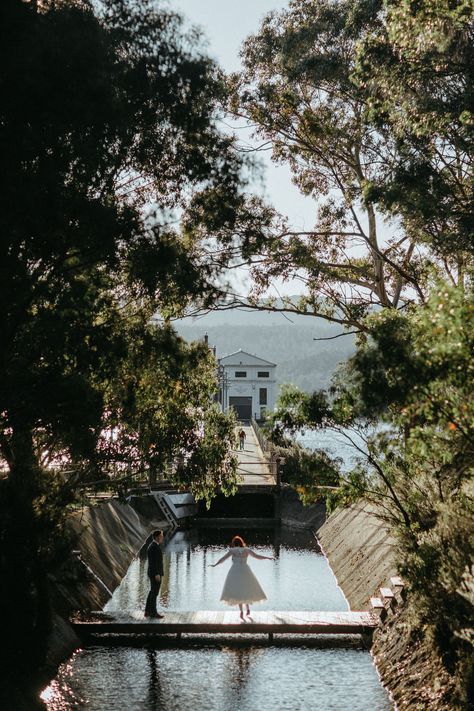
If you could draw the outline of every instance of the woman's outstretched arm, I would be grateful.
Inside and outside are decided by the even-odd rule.
[[[262,559],[274,560],[274,557],[270,556],[261,555],[254,552],[253,550],[249,549],[248,550],[250,555],[255,558],[257,559],[264,560]]]
[[[210,567],[215,567],[224,561],[231,556],[231,551],[228,551],[225,555],[220,558],[216,563],[210,565]]]

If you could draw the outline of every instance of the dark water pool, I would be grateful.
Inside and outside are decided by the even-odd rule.
[[[370,655],[362,646],[358,637],[297,639],[281,639],[271,646],[264,637],[255,639],[243,636],[186,638],[179,647],[170,638],[152,642],[102,645],[80,650],[60,668],[58,676],[41,695],[50,711],[78,708],[94,711],[133,711],[205,709],[215,711],[303,711],[308,710],[387,711],[394,707],[380,683]],[[344,610],[349,608],[317,543],[309,532],[292,532],[281,529],[239,531],[258,552],[276,557],[276,562],[252,560],[251,565],[269,599],[257,609]],[[228,560],[216,569],[208,567],[223,554],[231,532],[221,529],[197,529],[175,534],[165,545],[165,577],[159,605],[163,610],[227,609],[218,599],[229,564]],[[148,589],[145,561],[135,560],[105,610],[142,609]]]

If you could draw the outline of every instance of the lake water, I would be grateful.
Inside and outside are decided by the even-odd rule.
[[[272,645],[265,636],[200,636],[185,636],[179,645],[174,638],[95,646],[80,650],[66,663],[62,665],[56,678],[42,694],[48,710],[85,709],[92,711],[178,711],[192,709],[215,711],[387,711],[394,707],[380,683],[370,654],[363,648],[359,636],[306,639],[276,636]],[[312,533],[273,528],[238,531],[258,553],[275,556],[275,561],[251,560],[251,565],[269,599],[258,605],[258,609],[329,610],[348,610],[347,603]],[[175,534],[165,544],[165,576],[159,601],[161,610],[229,609],[218,600],[230,561],[215,568],[208,567],[223,554],[232,532],[222,529],[196,529]],[[136,559],[105,609],[109,611],[143,609],[148,587],[145,561]]]
[[[296,441],[302,446],[310,450],[321,449],[327,452],[330,456],[342,459],[342,470],[347,471],[351,470],[362,456],[357,450],[342,433],[326,430],[314,430],[308,429],[296,435]],[[357,446],[365,451],[365,442],[354,432],[347,430],[347,435],[353,439]]]

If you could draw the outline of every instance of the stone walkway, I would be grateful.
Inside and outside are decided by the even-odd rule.
[[[252,427],[240,425],[236,427],[236,435],[242,428],[246,435],[244,450],[237,449],[236,453],[239,461],[238,472],[241,478],[240,485],[263,486],[274,486],[276,483],[271,471],[270,465],[263,454]]]

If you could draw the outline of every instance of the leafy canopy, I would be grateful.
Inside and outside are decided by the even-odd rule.
[[[236,466],[231,454],[232,420],[213,409],[214,365],[203,346],[187,346],[166,326],[151,325],[151,318],[159,311],[166,320],[192,300],[211,303],[219,266],[208,261],[192,235],[177,229],[177,218],[201,192],[224,189],[237,199],[241,191],[242,162],[232,148],[232,140],[218,130],[216,103],[224,90],[213,63],[197,49],[198,34],[183,34],[180,16],[146,0],[80,0],[5,1],[0,4],[0,151],[2,155],[0,233],[0,332],[0,454],[5,475],[0,482],[0,569],[8,654],[1,659],[2,677],[22,690],[35,682],[34,673],[44,659],[51,620],[50,574],[66,559],[63,521],[79,484],[106,477],[106,487],[114,476],[167,473],[208,500],[217,488],[232,491]],[[22,705],[10,697],[3,706],[17,709]],[[1,693],[12,691],[6,683]]]
[[[2,96],[0,135],[4,164],[2,192],[6,208],[1,213],[0,279],[3,378],[0,386],[1,450],[13,476],[23,477],[41,452],[58,453],[78,461],[98,460],[97,444],[105,423],[104,385],[117,380],[117,375],[133,357],[129,333],[147,334],[147,322],[158,309],[167,315],[181,309],[191,299],[212,300],[215,267],[202,261],[197,245],[173,226],[169,209],[184,209],[192,196],[218,185],[238,195],[242,164],[231,149],[231,140],[217,129],[215,104],[223,89],[211,61],[195,49],[196,35],[183,36],[179,15],[160,10],[145,0],[132,3],[115,0],[104,1],[97,12],[92,2],[43,2],[37,9],[34,4],[8,0],[1,8]],[[179,359],[179,346],[167,356]],[[168,378],[175,378],[170,364]]]

